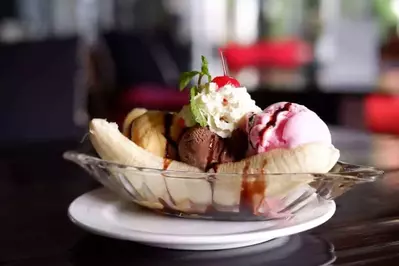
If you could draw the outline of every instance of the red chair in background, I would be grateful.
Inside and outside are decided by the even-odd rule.
[[[227,45],[226,47],[222,48],[228,65],[231,70],[236,71],[246,67],[254,66],[257,67],[273,67],[285,69],[297,68],[309,62],[312,58],[312,52],[310,46],[306,43],[297,39],[287,39],[285,40],[279,40],[261,41],[252,45],[246,45],[248,46],[233,44]]]
[[[399,97],[394,95],[382,95],[374,94],[366,97],[364,107],[364,111],[365,123],[368,129],[374,132],[381,133],[394,134],[399,135]]]

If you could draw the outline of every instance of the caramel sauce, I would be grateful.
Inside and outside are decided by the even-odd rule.
[[[255,195],[255,196],[259,196],[257,198],[258,202],[256,202],[256,206],[254,208],[254,214],[256,215],[260,215],[259,211],[258,211],[262,204],[265,204],[265,197],[268,195],[265,195],[265,191],[267,187],[266,184],[265,168],[267,164],[267,160],[264,160],[262,163],[260,171],[260,175],[257,179],[257,180],[260,185],[258,184],[259,192],[259,195],[256,195],[256,192]],[[264,189],[261,192],[260,190]]]
[[[264,170],[267,164],[267,160],[265,159],[262,163],[261,170],[261,174],[264,175]]]
[[[264,193],[266,188],[266,179],[262,176],[254,176],[253,178],[249,176],[248,171],[250,166],[250,162],[246,161],[244,166],[241,186],[240,205],[240,211],[249,215],[253,215],[258,213],[257,210],[261,202],[264,197]],[[260,169],[261,175],[264,175],[264,169],[263,171],[264,166]],[[266,162],[263,164],[266,165]]]
[[[166,158],[164,158],[163,161],[163,170],[167,170],[168,169],[170,165],[173,160]]]
[[[250,162],[249,161],[245,161],[245,163],[242,175],[241,191],[240,198],[240,212],[247,212],[252,209],[252,197],[250,193],[251,191],[250,186],[248,180],[248,172],[250,164]]]

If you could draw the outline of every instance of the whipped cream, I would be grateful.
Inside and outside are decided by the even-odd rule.
[[[230,137],[232,133],[237,127],[238,123],[244,115],[250,112],[259,113],[262,111],[251,98],[245,87],[234,87],[230,85],[226,85],[220,88],[218,88],[217,84],[212,82],[207,84],[198,95],[196,95],[192,101],[198,108],[206,120],[210,130],[223,138]],[[188,110],[183,108],[181,115],[188,127],[192,124],[192,120],[189,119],[190,116],[186,114]]]

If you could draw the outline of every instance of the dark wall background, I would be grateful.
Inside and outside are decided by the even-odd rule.
[[[0,20],[5,19],[3,18],[14,17],[16,14],[16,7],[15,9],[16,4],[14,0],[7,0],[5,1],[0,1]]]
[[[22,43],[10,45],[0,44],[0,119],[1,123],[0,138],[0,143],[8,143],[30,141],[44,141],[56,139],[72,138],[82,133],[73,121],[74,110],[75,80],[77,68],[77,39],[71,39],[67,40],[51,40],[43,42]]]

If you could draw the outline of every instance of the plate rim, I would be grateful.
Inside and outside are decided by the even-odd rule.
[[[104,187],[102,187],[87,192],[79,196],[72,201],[68,208],[68,217],[74,224],[83,229],[95,234],[123,240],[135,241],[145,243],[172,244],[221,244],[226,243],[252,241],[256,239],[261,239],[266,238],[270,239],[295,234],[306,231],[321,225],[329,220],[334,214],[336,210],[336,203],[332,200],[326,201],[326,211],[320,216],[301,223],[287,226],[281,226],[270,230],[264,229],[260,229],[248,232],[242,232],[230,234],[214,235],[186,235],[164,234],[148,232],[113,225],[109,223],[96,224],[76,213],[76,206],[88,197],[98,194],[112,194],[117,201],[117,195]],[[184,218],[175,218],[179,220]]]

